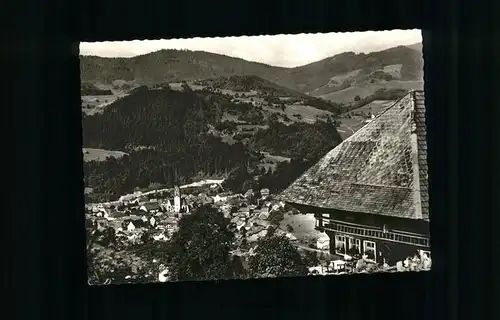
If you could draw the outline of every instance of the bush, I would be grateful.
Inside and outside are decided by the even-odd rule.
[[[262,238],[258,241],[254,256],[251,257],[249,263],[251,274],[255,277],[274,277],[297,276],[303,276],[307,275],[307,267],[300,254],[295,247],[286,237],[278,236],[268,236]]]
[[[271,224],[272,225],[279,225],[280,223],[284,218],[284,213],[280,210],[275,210],[270,213],[268,220]]]
[[[319,261],[317,252],[313,251],[305,251],[303,261],[304,259],[304,261],[308,267],[313,267],[319,265],[320,261]]]

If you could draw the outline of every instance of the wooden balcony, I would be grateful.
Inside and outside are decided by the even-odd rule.
[[[430,242],[428,237],[421,236],[393,230],[391,231],[386,231],[374,228],[355,226],[347,224],[343,224],[342,222],[335,222],[331,220],[325,220],[317,217],[315,229],[322,232],[327,231],[331,231],[348,235],[357,236],[394,242],[401,243],[426,248],[430,248]]]

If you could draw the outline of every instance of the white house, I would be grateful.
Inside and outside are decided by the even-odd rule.
[[[261,196],[263,199],[267,198],[270,194],[270,190],[268,188],[264,188],[260,190]]]
[[[238,231],[245,226],[246,222],[243,220],[238,220],[236,223],[236,227]]]
[[[212,197],[215,204],[216,203],[217,203],[221,201],[225,201],[227,200],[227,196],[225,196],[223,197],[217,194],[216,196]]]
[[[127,231],[131,232],[135,230],[135,226],[132,222],[128,222],[130,223],[127,225]]]
[[[329,250],[330,246],[330,239],[326,233],[322,233],[320,237],[317,239],[317,243],[316,245],[319,250]]]
[[[156,219],[153,217],[151,217],[149,221],[150,225],[153,227],[157,226],[156,225]]]
[[[297,237],[296,237],[292,234],[290,233],[286,233],[285,235],[289,240],[293,242],[298,240]]]

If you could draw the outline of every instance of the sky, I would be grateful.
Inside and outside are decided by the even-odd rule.
[[[94,55],[104,57],[130,57],[165,49],[178,49],[197,50],[211,52],[282,67],[293,67],[308,64],[343,52],[352,51],[358,53],[366,53],[383,50],[394,46],[414,44],[422,41],[421,29],[407,30],[376,31],[341,33],[327,33],[265,36],[249,36],[213,38],[166,39],[156,40],[141,40],[127,41],[80,43],[80,55]]]

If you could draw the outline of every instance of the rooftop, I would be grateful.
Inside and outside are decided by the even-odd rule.
[[[146,209],[150,210],[154,210],[159,209],[159,205],[158,202],[148,202],[143,204]]]
[[[280,196],[281,200],[302,205],[346,211],[416,219],[428,219],[427,147],[426,140],[424,91],[411,91],[354,134],[335,147],[287,188]]]

